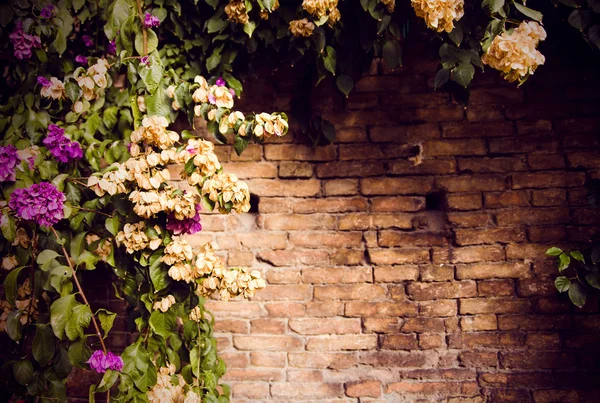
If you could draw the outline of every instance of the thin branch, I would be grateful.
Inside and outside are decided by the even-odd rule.
[[[99,327],[94,314],[82,288],[77,277],[77,274],[72,262],[64,246],[62,244],[61,246],[63,254],[67,261],[68,265],[72,271],[72,276],[75,282],[77,288],[82,297],[84,304],[90,308],[90,312],[92,312],[91,318],[95,329],[96,330],[96,334],[99,338],[102,348],[105,354],[107,353],[107,349],[103,339],[102,334]],[[60,242],[61,240],[58,234],[54,228],[50,227],[56,238]]]
[[[143,39],[143,56],[147,55],[148,51],[148,46],[147,31],[146,27],[144,23],[144,17],[142,13],[141,2],[141,0],[136,0],[138,12],[139,16],[141,20]]]

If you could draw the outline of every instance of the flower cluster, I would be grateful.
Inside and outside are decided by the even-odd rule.
[[[173,295],[169,295],[157,301],[153,304],[153,309],[155,310],[159,310],[164,313],[168,311],[171,306],[176,303],[176,301]]]
[[[27,188],[20,188],[15,190],[12,194],[9,202],[9,206],[14,212],[17,217],[26,220],[32,220],[43,226],[49,227],[61,220],[64,216],[63,208],[64,208],[65,195],[56,188],[53,184],[46,182],[42,182],[38,184],[34,184]]]
[[[187,178],[188,182],[191,186],[194,186],[202,183],[203,178],[214,175],[222,167],[214,151],[214,145],[212,142],[201,140],[189,139],[185,149],[187,156],[184,152],[175,162],[186,164],[188,160],[193,158],[193,162],[195,169],[193,173],[189,175],[184,171],[182,173],[182,178]]]
[[[326,17],[329,25],[332,26],[340,20],[341,15],[337,7],[338,3],[338,0],[304,0],[302,4],[303,9],[316,18],[320,19]]]
[[[50,124],[48,127],[48,132],[46,137],[43,141],[43,143],[48,149],[53,156],[61,162],[67,163],[71,160],[79,159],[83,157],[83,153],[79,143],[71,140],[65,136],[65,130],[54,124]]]
[[[92,253],[99,256],[101,260],[106,262],[108,258],[112,251],[112,246],[111,239],[101,239],[98,235],[94,234],[88,234],[85,238],[88,246],[96,246]]]
[[[82,75],[81,70],[76,72],[74,76],[79,86],[83,92],[83,98],[88,101],[91,101],[101,96],[103,92],[108,85],[108,77],[107,73],[110,66],[107,60],[103,59],[98,59],[96,63],[88,68]],[[79,108],[82,107],[81,101],[79,101],[74,104],[74,111],[80,113]]]
[[[14,48],[14,55],[18,60],[23,60],[31,58],[32,54],[31,48],[41,48],[41,42],[40,38],[36,35],[31,35],[26,33],[23,29],[23,21],[17,21],[15,25],[15,29],[9,36],[10,39]]]
[[[394,11],[395,7],[395,0],[381,0],[381,3],[386,7],[387,11],[391,13]]]
[[[201,193],[207,196],[214,203],[214,207],[221,213],[227,213],[232,210],[240,213],[250,211],[250,196],[247,183],[239,180],[235,174],[222,172],[207,179],[204,183],[202,187]]]
[[[108,369],[120,372],[123,368],[124,363],[121,357],[116,355],[110,351],[105,354],[102,350],[96,350],[87,362],[93,370],[94,370],[98,373],[105,373]]]
[[[94,46],[94,43],[92,37],[89,35],[84,35],[81,37],[83,42],[86,47],[90,47]]]
[[[52,4],[46,5],[48,6],[43,7],[40,13],[40,17],[44,18],[45,19],[49,19],[53,17],[55,8],[56,7]]]
[[[101,197],[107,193],[112,196],[118,193],[123,193],[127,192],[126,182],[130,176],[124,164],[115,163],[111,167],[112,169],[102,175],[102,177],[94,176],[93,175],[88,178],[87,186],[94,190],[97,196]]]
[[[310,37],[314,31],[315,27],[314,23],[309,22],[307,18],[304,18],[300,20],[294,20],[290,22],[289,27],[290,32],[296,37]]]
[[[148,248],[155,251],[162,243],[162,239],[160,237],[156,236],[151,237],[146,234],[146,224],[142,221],[137,223],[128,223],[124,225],[123,230],[118,233],[115,238],[118,246],[122,244],[125,246],[127,253],[132,254],[137,251],[140,251]],[[156,226],[153,228],[157,234],[160,235],[160,227]]]
[[[160,26],[160,22],[159,18],[151,14],[146,12],[144,18],[144,25],[148,28],[156,27]]]
[[[176,367],[172,364],[167,365],[169,366],[159,368],[157,375],[157,381],[147,394],[148,401],[151,403],[164,403],[169,402],[188,403],[184,388],[186,383],[182,375],[176,374]],[[173,379],[175,379],[176,383],[173,383]],[[195,402],[201,402],[199,400]]]
[[[279,114],[261,113],[255,116],[255,124],[253,130],[253,134],[257,137],[267,139],[275,135],[280,137],[286,134],[289,127],[287,121]],[[244,128],[240,127],[239,135],[246,136],[246,125]]]
[[[231,0],[225,7],[225,12],[227,15],[229,21],[237,23],[242,25],[248,23],[249,18],[244,0]]]
[[[3,257],[1,265],[3,269],[9,271],[16,267],[18,264],[18,262],[15,255],[8,255],[4,257]]]
[[[169,214],[167,218],[166,228],[174,234],[176,235],[185,234],[194,234],[202,230],[202,226],[200,222],[200,216],[199,212],[201,208],[201,204],[196,204],[196,213],[194,217],[181,219],[182,220],[177,219],[174,214]]]
[[[174,236],[171,242],[166,246],[164,251],[164,255],[161,259],[161,261],[171,266],[178,263],[191,260],[193,257],[193,253],[191,245],[186,240],[182,239],[178,236]]]
[[[521,23],[518,27],[511,32],[505,32],[495,37],[486,52],[482,57],[482,62],[501,72],[505,79],[511,82],[519,80],[523,80],[534,73],[537,67],[545,62],[545,58],[536,48],[540,41],[545,40],[546,34],[544,28],[534,21],[526,21]]]
[[[417,16],[424,19],[428,27],[438,32],[451,32],[454,28],[454,21],[460,19],[464,14],[464,0],[411,0],[411,4]]]
[[[64,98],[65,94],[65,87],[63,82],[54,77],[49,80],[41,76],[37,77],[37,83],[41,86],[40,95],[44,98],[51,98],[56,100]]]
[[[16,177],[16,167],[20,164],[21,160],[18,154],[17,148],[11,145],[7,146],[0,146],[0,182],[15,181]]]
[[[143,141],[149,145],[154,145],[164,150],[173,146],[173,144],[179,140],[179,134],[173,131],[168,131],[167,128],[169,123],[165,117],[159,116],[153,116],[149,117],[145,117],[142,121],[142,125],[131,133],[131,140],[133,144],[136,144]]]

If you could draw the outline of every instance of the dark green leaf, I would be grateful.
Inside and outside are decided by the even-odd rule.
[[[446,83],[450,78],[450,70],[443,68],[442,67],[436,74],[434,78],[434,89],[438,89]]]
[[[114,371],[109,369],[104,375],[98,386],[97,392],[105,392],[111,388],[115,383],[119,376],[119,372],[118,371]]]
[[[27,360],[21,360],[13,363],[13,373],[16,381],[21,385],[27,386],[32,380],[33,378],[33,366],[31,362]]]
[[[175,314],[170,311],[163,313],[159,311],[153,311],[150,317],[149,323],[154,333],[159,335],[166,339],[173,333],[176,327],[176,321]]]
[[[328,45],[325,49],[325,55],[323,56],[323,60],[325,68],[331,73],[335,76],[336,66],[337,60],[337,55],[336,51],[333,47],[329,46]]]
[[[228,20],[215,16],[207,21],[206,26],[208,34],[209,33],[213,33],[222,31],[228,24]]]
[[[464,34],[462,28],[458,25],[456,25],[453,30],[448,35],[451,40],[458,46],[462,43],[463,38]]]
[[[66,378],[70,373],[73,367],[73,365],[70,360],[70,356],[68,352],[63,348],[59,348],[53,360],[53,366],[56,371],[57,375],[61,378]]]
[[[107,37],[110,40],[114,39],[123,24],[128,18],[132,14],[133,0],[116,0],[109,9],[109,16],[107,22],[104,26],[104,30]]]
[[[596,46],[596,48],[600,49],[600,25],[594,25],[588,30],[588,35],[590,42]]]
[[[453,81],[466,88],[472,80],[475,72],[473,65],[470,63],[461,63],[451,71]]]
[[[584,306],[586,301],[587,294],[585,289],[580,283],[576,282],[572,283],[568,291],[569,298],[574,305],[580,308]]]
[[[402,51],[401,47],[399,43],[396,39],[391,39],[386,42],[383,47],[382,54],[384,60],[390,69],[395,69],[397,66],[402,64]]]
[[[233,145],[234,151],[235,149],[237,156],[241,155],[248,145],[248,141],[244,137],[236,135]]]
[[[569,278],[562,276],[560,276],[555,279],[555,286],[560,293],[568,291],[571,285],[571,282]]]
[[[244,32],[251,38],[256,27],[256,22],[249,20],[243,27]]]
[[[539,22],[542,22],[543,14],[538,11],[529,8],[516,2],[514,2],[514,4],[517,10],[526,16],[535,20]]]
[[[336,83],[339,90],[347,97],[352,90],[354,85],[353,79],[350,76],[343,74],[337,77]]]
[[[103,309],[101,309],[96,312],[97,317],[100,322],[103,332],[103,338],[106,338],[109,332],[112,328],[117,314]]]
[[[75,80],[71,79],[70,79],[66,81],[65,86],[65,93],[69,99],[73,102],[77,101],[81,95],[82,91],[78,84]]]
[[[560,256],[559,254],[559,265],[558,269],[560,273],[561,272],[567,269],[569,266],[571,262],[571,260],[570,256],[564,253],[563,252]]]
[[[3,211],[2,216],[0,219],[0,225],[3,237],[9,242],[13,242],[15,238],[16,234],[16,229],[15,220],[7,211]]]
[[[116,236],[119,230],[119,219],[117,215],[115,215],[115,216],[107,218],[105,221],[105,227],[112,235]]]
[[[6,320],[6,332],[11,339],[18,342],[21,338],[22,332],[22,326],[20,320],[21,312],[17,309],[10,311]]]
[[[65,329],[72,313],[73,308],[78,304],[75,300],[75,295],[71,294],[54,301],[50,308],[50,322],[55,336],[62,340],[65,334]]]
[[[58,253],[52,250],[48,249],[46,249],[41,252],[37,257],[36,261],[37,263],[43,271],[47,271],[47,270],[51,269],[52,263],[59,255]]]
[[[160,265],[160,260],[157,260],[157,264],[152,264],[149,269],[151,278],[152,284],[156,292],[163,290],[171,284],[171,279],[168,275],[168,271],[161,263]]]
[[[81,193],[79,189],[73,184],[71,182],[67,182],[66,186],[65,187],[65,194],[66,198],[70,203],[74,205],[78,204],[81,198]]]
[[[593,287],[599,289],[600,289],[600,274],[598,273],[590,273],[585,276],[586,281]]]
[[[148,93],[152,94],[156,91],[160,84],[163,76],[164,70],[162,66],[158,63],[154,63],[150,66],[145,66],[141,67],[139,74],[143,81],[146,86]]]
[[[32,348],[33,357],[41,364],[39,365],[45,366],[51,360],[54,355],[55,351],[55,339],[53,334],[52,329],[49,325],[38,325],[33,341]]]
[[[69,247],[70,257],[76,262],[82,251],[84,248],[85,239],[87,235],[87,230],[76,234],[72,239],[70,243],[70,249]]]
[[[326,139],[331,143],[335,142],[336,138],[336,131],[335,127],[331,122],[327,120],[323,120],[321,126],[322,132]]]
[[[588,10],[576,9],[571,12],[568,18],[568,22],[575,28],[583,32],[587,26],[592,23],[593,19],[593,13]]]
[[[91,351],[85,342],[85,338],[83,338],[77,341],[76,341],[69,346],[68,353],[69,362],[75,366],[82,368],[91,355]]]
[[[584,257],[582,253],[576,250],[574,250],[570,252],[571,257],[583,263],[585,263],[585,261]]]
[[[488,11],[488,12],[493,14],[498,12],[503,8],[505,4],[505,0],[483,0],[481,6],[482,9]]]
[[[18,277],[20,273],[26,266],[22,266],[11,270],[4,280],[3,284],[6,300],[14,306],[15,304],[15,298],[17,294],[17,287]]]

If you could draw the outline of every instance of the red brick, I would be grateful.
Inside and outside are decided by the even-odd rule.
[[[286,326],[284,321],[280,319],[260,318],[262,319],[256,319],[251,321],[251,332],[254,334],[258,333],[277,334],[282,334],[285,330]]]
[[[268,179],[252,179],[247,181],[248,185],[252,192],[252,193],[262,197],[283,196],[308,197],[318,195],[321,190],[321,185],[319,181],[314,179],[302,180],[284,180],[280,179],[276,180]]]
[[[445,331],[444,321],[440,318],[407,318],[401,328],[401,331],[405,333],[411,332],[422,333],[434,332],[440,333]]]
[[[454,269],[452,266],[436,265],[427,266],[421,267],[420,272],[420,281],[449,281],[454,279]]]
[[[330,255],[330,263],[335,266],[344,265],[350,266],[355,265],[361,265],[364,261],[364,251],[361,249],[341,249],[334,252]]]
[[[384,168],[383,163],[379,162],[335,162],[322,164],[317,166],[317,177],[322,178],[347,177],[361,177],[382,175],[384,172]]]
[[[355,283],[372,282],[372,273],[370,267],[340,268],[335,268],[317,267],[315,268],[306,268],[302,269],[302,279],[304,283],[311,284],[343,283]]]
[[[274,266],[285,266],[308,265],[313,265],[318,263],[327,262],[328,253],[324,251],[281,250],[277,251],[267,251],[261,252],[257,255],[257,259],[268,263]]]
[[[280,178],[308,178],[312,177],[313,173],[313,167],[310,163],[298,162],[280,162],[278,173]]]
[[[519,228],[487,228],[485,229],[459,229],[455,230],[456,242],[459,245],[472,245],[483,244],[506,243],[519,243],[526,242],[526,235],[524,230]]]
[[[331,398],[343,395],[343,389],[341,384],[334,384],[296,383],[287,382],[289,383],[276,383],[271,385],[271,395],[277,398],[292,399],[311,399]]]
[[[328,161],[335,160],[337,156],[337,149],[335,145],[316,147],[312,147],[296,144],[265,144],[265,159],[270,160],[304,161]]]
[[[408,293],[414,300],[429,300],[449,298],[468,298],[476,295],[476,284],[471,281],[455,281],[457,282],[445,283],[412,283],[408,285]]]
[[[306,315],[310,317],[321,317],[342,316],[344,311],[344,303],[342,302],[328,301],[324,302],[316,301],[306,303]]]
[[[286,382],[323,382],[323,375],[322,371],[318,370],[287,370],[287,377]]]
[[[445,337],[440,334],[419,334],[419,345],[420,349],[437,349],[445,347]]]
[[[320,230],[335,229],[336,218],[330,215],[326,214],[298,215],[278,214],[264,215],[263,225],[265,229],[270,230]]]
[[[459,359],[462,365],[468,368],[498,367],[498,354],[495,352],[473,351],[464,351],[460,353]]]
[[[398,318],[369,318],[363,318],[363,326],[366,333],[398,333],[400,328]]]
[[[387,283],[402,282],[412,280],[414,281],[418,279],[419,275],[419,268],[416,266],[403,265],[399,266],[378,266],[373,268],[374,277],[376,282],[383,283]]]
[[[495,315],[491,314],[481,314],[483,315],[466,316],[460,317],[460,325],[462,330],[466,332],[478,331],[482,331],[497,330],[498,328],[497,319]]]
[[[486,191],[498,191],[506,189],[506,179],[504,176],[488,175],[472,175],[470,176],[442,177],[436,179],[436,186],[445,189],[449,192],[463,192]]]
[[[412,264],[427,263],[430,261],[429,249],[417,249],[399,248],[397,249],[369,249],[368,253],[370,261],[371,262],[376,265]]]
[[[210,300],[206,302],[206,308],[212,312],[215,316],[220,317],[250,318],[254,318],[260,316],[261,308],[257,302],[242,302],[230,301],[226,302],[220,301],[212,301]]]
[[[379,246],[386,247],[390,247],[401,246],[405,247],[418,246],[443,246],[448,244],[447,234],[442,233],[422,232],[413,232],[409,233],[402,231],[379,231]]]
[[[302,349],[304,343],[303,343],[302,339],[291,336],[277,336],[273,335],[265,336],[241,336],[233,335],[233,343],[236,348],[240,350],[278,351],[293,351]]]
[[[421,124],[419,125],[395,126],[391,127],[377,126],[371,127],[369,131],[369,138],[374,142],[383,142],[412,143],[421,142],[427,139],[435,139],[440,138],[440,129],[438,124]]]
[[[323,182],[325,196],[341,196],[348,195],[346,196],[354,195],[358,194],[358,179],[341,179],[339,180],[331,180]]]
[[[350,397],[377,397],[381,396],[381,383],[376,380],[364,380],[362,381],[354,382],[346,384],[346,395]]]
[[[458,159],[458,163],[459,171],[467,173],[471,172],[476,173],[499,173],[521,171],[527,170],[527,167],[524,156],[518,156],[514,157],[479,158],[462,158]]]
[[[493,208],[498,208],[518,206],[529,206],[529,194],[525,191],[506,191],[508,192],[496,193],[484,193],[484,203],[486,207]]]
[[[448,208],[454,210],[476,210],[482,208],[482,195],[479,193],[468,194],[451,194],[447,195]]]
[[[428,157],[433,156],[450,156],[473,155],[484,155],[487,153],[485,140],[481,139],[470,139],[466,140],[448,140],[434,141],[432,140],[423,142],[424,155]]]
[[[567,206],[567,201],[566,190],[562,189],[547,189],[545,190],[536,190],[532,191],[532,205],[537,206]]]
[[[341,217],[339,223],[339,230],[361,230],[385,228],[390,228],[411,229],[413,226],[413,220],[414,216],[410,214],[380,214],[358,213],[350,213]]]
[[[357,318],[327,318],[323,319],[311,318],[298,318],[289,320],[289,326],[292,331],[304,335],[342,334],[357,334],[361,332],[361,321]]]
[[[307,352],[292,352],[288,354],[290,366],[298,368],[321,368],[344,369],[355,365],[356,359],[353,353],[329,353],[321,352],[317,353]]]
[[[334,285],[314,286],[314,299],[317,300],[380,300],[385,299],[386,294],[386,290],[383,286],[372,284],[346,284],[342,285]]]
[[[273,178],[277,177],[277,167],[269,163],[249,162],[237,162],[233,163],[223,164],[223,168],[226,172],[236,174],[240,178],[244,179],[249,178]]]
[[[252,300],[267,301],[277,301],[300,300],[307,300],[311,298],[312,292],[309,286],[296,284],[292,285],[270,285],[261,291],[256,293]]]
[[[258,209],[260,213],[264,214],[271,213],[284,213],[292,211],[292,200],[287,198],[283,198],[275,197],[271,198],[265,197],[261,197],[259,201]]]
[[[361,192],[365,195],[386,195],[413,194],[422,195],[426,194],[432,189],[433,183],[433,178],[423,178],[403,177],[401,178],[367,178],[361,180]]]
[[[260,383],[241,383],[233,385],[233,396],[237,398],[242,397],[242,398],[259,399],[264,399],[268,397],[269,393],[269,388],[268,384]]]
[[[569,210],[564,208],[536,208],[534,209],[515,209],[506,211],[502,211],[497,214],[497,221],[499,226],[520,225],[530,225],[553,224],[559,224],[569,222]]]
[[[406,302],[401,303],[399,302],[347,302],[344,315],[352,317],[358,316],[363,317],[374,317],[415,316],[417,312],[417,307],[414,303]]]
[[[519,136],[537,135],[546,134],[551,134],[552,130],[552,125],[551,121],[547,120],[520,120],[516,122],[517,132]]]
[[[498,261],[506,259],[504,249],[501,245],[487,245],[483,246],[469,246],[450,249],[434,249],[433,262],[436,263],[471,263],[483,261]]]
[[[461,299],[459,306],[459,310],[460,314],[475,314],[498,313],[520,313],[529,311],[530,307],[530,301],[526,300],[489,299]]]
[[[277,367],[284,368],[286,361],[286,353],[282,352],[268,352],[259,351],[255,352],[250,352],[250,361],[253,366],[262,367]]]
[[[388,163],[388,173],[395,175],[442,175],[456,173],[456,163],[454,159],[436,158],[434,159],[423,159],[419,165],[415,165],[414,162],[407,159],[394,160]]]
[[[249,325],[247,321],[239,320],[231,319],[233,320],[225,320],[221,319],[215,323],[214,328],[214,332],[227,332],[244,334],[245,333],[249,333]]]
[[[567,187],[573,187],[582,186],[585,182],[585,173],[548,172],[541,172],[539,173],[522,173],[514,174],[512,180],[514,189],[531,188],[544,188]]]
[[[336,128],[336,140],[341,143],[358,143],[367,141],[367,135],[365,130],[361,128]]]
[[[490,153],[499,154],[508,154],[537,152],[544,153],[555,153],[560,150],[561,145],[558,139],[549,138],[548,136],[537,136],[535,137],[530,136],[526,137],[506,138],[492,138],[488,140],[489,149]]]
[[[387,350],[418,350],[418,344],[416,335],[412,334],[408,335],[402,334],[396,334],[394,335],[384,335],[380,336],[381,342],[381,348]]]
[[[278,369],[261,369],[248,368],[244,369],[229,369],[223,377],[223,381],[263,381],[267,382],[278,381],[283,381],[285,377],[284,372]]]
[[[303,303],[295,302],[276,302],[265,304],[265,308],[271,317],[301,317],[305,315],[305,306]]]
[[[466,265],[456,265],[456,277],[459,279],[480,279],[503,278],[527,278],[532,276],[530,266],[530,264],[518,262],[510,263],[490,263],[487,262],[483,263]]]
[[[362,232],[316,232],[312,231],[309,233],[292,233],[289,235],[289,239],[292,244],[298,247],[311,248],[323,248],[327,247],[334,248],[345,248],[360,247],[362,244]]]
[[[236,234],[235,237],[241,244],[242,246],[253,249],[259,249],[263,248],[272,250],[275,249],[284,249],[286,246],[286,242],[287,236],[280,234],[261,233],[253,232],[255,233],[241,234]]]
[[[462,122],[458,123],[447,123],[442,126],[442,137],[449,138],[455,138],[474,137],[474,135],[485,137],[499,137],[512,136],[514,133],[514,128],[512,122],[485,122],[481,123]]]
[[[448,214],[448,221],[456,226],[461,227],[481,227],[490,225],[494,224],[491,215],[487,212],[452,212]]]
[[[422,316],[433,317],[449,317],[456,316],[458,311],[457,304],[457,300],[447,299],[441,299],[439,300],[427,301],[423,301],[419,303],[419,312]]]
[[[338,335],[336,336],[331,336],[309,337],[306,347],[307,351],[326,351],[349,350],[361,350],[372,349],[377,346],[377,335]]]
[[[396,197],[376,197],[371,199],[371,210],[375,212],[404,212],[402,211],[411,212],[424,210],[425,206],[425,197],[403,196],[398,196]]]

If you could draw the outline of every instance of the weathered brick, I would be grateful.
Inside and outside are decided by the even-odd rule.
[[[299,350],[303,347],[303,343],[302,339],[291,336],[268,335],[270,336],[239,336],[235,335],[233,338],[233,343],[236,348],[240,350],[251,350],[274,351],[290,351]]]
[[[484,122],[480,123],[464,122],[458,123],[447,123],[442,126],[442,137],[449,138],[455,138],[474,137],[475,132],[477,136],[490,137],[499,137],[512,136],[514,133],[514,128],[512,122]]]
[[[273,178],[277,177],[277,167],[269,163],[245,162],[237,162],[233,163],[223,164],[224,170],[230,173],[236,174],[240,178],[244,179],[249,178]]]
[[[341,179],[339,180],[331,180],[323,182],[325,196],[343,196],[358,195],[358,179]]]
[[[456,242],[459,245],[472,245],[483,244],[506,243],[519,243],[526,242],[526,235],[524,230],[520,228],[486,228],[484,229],[459,229],[455,230]]]
[[[417,266],[403,265],[398,266],[378,266],[373,268],[373,271],[375,282],[385,283],[402,282],[412,280],[414,281],[418,279],[419,275],[419,269]]]
[[[370,301],[385,299],[386,290],[383,286],[372,284],[346,284],[342,285],[332,285],[314,286],[314,300],[368,300]]]
[[[302,282],[309,284],[345,283],[351,283],[372,282],[372,271],[370,267],[364,267],[360,267],[346,268],[342,267],[330,268],[324,267],[306,268],[302,269]]]
[[[233,385],[233,396],[238,397],[244,398],[255,399],[264,399],[268,397],[269,393],[269,388],[268,384],[262,383],[241,383]]]
[[[407,159],[396,160],[389,162],[387,172],[396,175],[442,175],[456,173],[456,163],[454,159],[442,158],[436,158],[434,159],[424,159],[420,164],[415,166],[414,162]]]
[[[450,298],[468,298],[476,295],[476,286],[475,282],[469,281],[455,281],[457,282],[445,283],[413,283],[408,285],[407,292],[414,300],[430,300]]]
[[[459,279],[480,279],[503,278],[527,278],[532,276],[530,266],[530,264],[518,262],[510,263],[490,263],[486,262],[482,263],[467,265],[456,265],[456,277]]]
[[[321,317],[342,316],[344,311],[344,303],[335,301],[327,301],[323,302],[319,301],[313,301],[306,304],[306,315],[310,317]]]
[[[371,317],[363,319],[363,326],[366,333],[373,333],[371,332],[380,333],[398,333],[400,328],[398,318],[374,318]]]
[[[412,334],[408,335],[398,334],[393,335],[384,335],[380,336],[381,344],[381,348],[387,350],[418,350],[418,344],[416,335]]]
[[[361,332],[361,321],[357,318],[327,318],[323,319],[313,318],[297,318],[289,320],[289,326],[292,331],[304,335],[340,334],[357,334]]]
[[[284,266],[307,265],[312,265],[328,261],[328,253],[325,251],[316,251],[312,250],[308,251],[296,250],[278,250],[276,251],[265,251],[261,252],[257,255],[257,259],[268,263],[274,266]]]
[[[264,215],[263,225],[265,229],[270,230],[320,230],[335,229],[336,218],[330,215],[326,214],[298,215],[280,214]]]
[[[271,303],[266,303],[265,307],[270,317],[301,317],[305,315],[305,306],[303,303],[295,302],[273,302]]]
[[[282,234],[259,233],[253,232],[255,233],[241,234],[236,234],[235,237],[241,244],[242,246],[253,249],[262,249],[262,248],[274,250],[279,249],[284,249],[286,246],[286,242],[287,236]]]
[[[440,265],[432,265],[428,266],[422,266],[420,270],[420,281],[449,281],[454,279],[454,267],[450,266]]]
[[[250,361],[253,366],[262,367],[279,367],[284,368],[286,361],[286,353],[282,352],[269,352],[258,351],[250,353]]]
[[[420,124],[418,125],[394,126],[390,127],[380,126],[371,127],[369,131],[369,138],[374,142],[386,142],[409,143],[420,142],[427,139],[435,139],[440,138],[440,129],[438,124]]]
[[[544,188],[567,187],[573,187],[582,186],[585,182],[585,173],[548,172],[541,172],[537,173],[517,173],[512,176],[513,189],[534,188]]]
[[[418,338],[419,338],[419,345],[420,349],[437,349],[445,347],[445,340],[444,335],[438,334],[420,334]]]
[[[506,179],[504,176],[490,175],[472,175],[470,176],[442,177],[436,179],[436,186],[445,189],[449,192],[463,192],[486,191],[498,191],[506,189]]]
[[[353,197],[355,198],[318,199],[299,199],[294,201],[293,206],[293,211],[296,213],[318,213],[325,212],[332,213],[341,212],[364,211],[368,210],[368,204],[366,199]]]
[[[530,311],[530,301],[526,300],[489,299],[461,299],[459,305],[459,310],[460,314],[475,314],[498,313],[517,313]]]
[[[566,191],[563,189],[547,189],[545,190],[535,190],[531,192],[532,198],[532,205],[537,207],[538,206],[544,207],[545,206],[566,206],[567,202]]]
[[[428,157],[441,156],[485,155],[487,152],[485,140],[481,139],[468,139],[466,140],[433,140],[425,141],[423,144],[424,155]]]
[[[384,172],[384,168],[383,163],[379,162],[334,162],[317,165],[317,177],[322,178],[349,177],[361,177],[382,175]]]
[[[313,173],[313,167],[310,163],[298,162],[282,162],[279,166],[278,174],[280,178],[308,178],[312,177]]]
[[[324,383],[320,384],[310,383],[295,383],[288,382],[284,383],[275,383],[271,385],[271,395],[277,398],[292,399],[314,399],[331,398],[343,395],[343,388],[341,384],[328,384]]]
[[[379,246],[386,247],[405,246],[403,247],[418,246],[442,246],[448,244],[447,234],[443,233],[421,232],[413,232],[409,233],[401,231],[379,231]]]
[[[451,194],[447,195],[448,208],[454,210],[476,210],[482,208],[482,195],[479,193],[468,193],[466,194]]]
[[[232,369],[228,371],[223,377],[223,381],[262,381],[266,382],[279,381],[283,381],[285,377],[284,371],[277,369],[266,369],[262,368],[258,369],[252,368],[245,368],[243,369]]]
[[[411,316],[415,316],[417,313],[417,307],[414,303],[408,302],[347,302],[345,309],[345,315],[351,317],[359,316],[360,317],[378,317]]]
[[[498,212],[497,216],[497,221],[499,226],[522,225],[558,224],[569,222],[569,210],[564,208],[543,208],[527,209],[521,208]]]
[[[462,158],[458,159],[458,167],[460,172],[469,173],[499,173],[521,171],[527,170],[526,160],[524,156],[517,156],[513,157],[480,158]]]
[[[289,352],[288,357],[290,366],[298,368],[321,368],[344,369],[355,365],[357,360],[353,353],[333,353],[321,352],[317,353],[307,352]]]
[[[322,147],[312,147],[296,144],[268,144],[264,146],[265,148],[265,159],[269,160],[300,161],[328,161],[335,160],[337,156],[337,148],[333,145]]]
[[[460,317],[460,325],[462,330],[466,332],[478,331],[482,331],[497,330],[498,328],[497,319],[495,315],[491,314],[481,314],[483,315],[466,316]]]
[[[504,248],[499,245],[486,245],[484,246],[469,246],[450,249],[434,249],[433,258],[433,263],[471,263],[483,261],[497,261],[504,260],[505,256]]]
[[[429,249],[416,249],[400,248],[398,249],[368,249],[369,261],[376,265],[412,264],[427,263],[430,261]]]
[[[459,227],[482,227],[494,224],[491,214],[487,212],[483,211],[478,211],[476,212],[452,212],[448,213],[448,221],[452,224]]]
[[[464,351],[460,353],[459,358],[461,364],[468,368],[498,367],[498,354],[494,352],[474,351]]]
[[[339,221],[339,230],[360,230],[386,228],[390,228],[411,229],[413,226],[413,220],[414,216],[410,214],[380,214],[358,213],[350,213],[341,217]]]
[[[381,396],[381,382],[374,380],[361,380],[363,381],[353,382],[346,384],[346,395],[350,397],[377,397]]]
[[[407,318],[401,328],[401,331],[406,333],[410,332],[423,333],[432,332],[436,332],[440,333],[445,331],[444,321],[440,318]]]
[[[336,336],[331,336],[309,337],[306,347],[307,351],[326,351],[349,350],[361,350],[372,349],[377,346],[377,335],[338,335]]]
[[[307,197],[318,195],[321,190],[321,183],[317,180],[312,179],[304,180],[288,180],[256,179],[252,179],[247,181],[249,188],[252,189],[252,193],[262,197],[263,196],[284,196]]]
[[[433,178],[425,178],[403,177],[401,178],[367,178],[361,180],[361,192],[365,195],[386,195],[413,194],[422,195],[426,194],[432,189],[433,183]]]
[[[493,279],[491,280],[481,280],[477,281],[477,286],[478,296],[483,297],[515,296],[515,290],[514,281],[511,279],[500,280],[498,279]]]
[[[484,193],[484,203],[486,207],[493,208],[498,208],[518,206],[529,206],[529,194],[525,191],[506,191],[508,192],[496,193]]]

